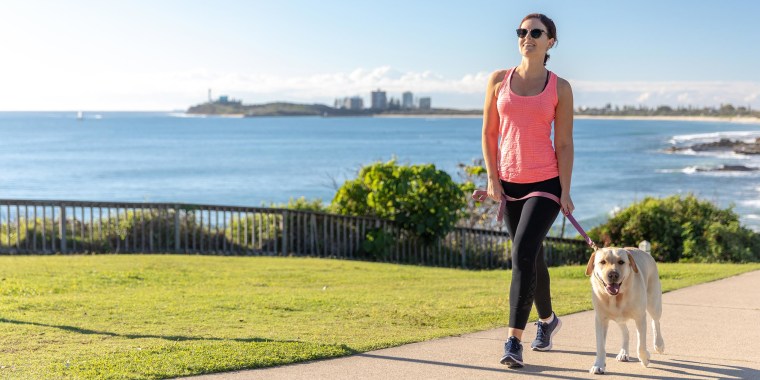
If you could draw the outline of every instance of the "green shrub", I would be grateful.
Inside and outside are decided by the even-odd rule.
[[[648,197],[618,213],[604,224],[590,230],[589,234],[593,240],[609,245],[624,246],[635,246],[644,239],[650,242],[653,256],[660,261],[674,262],[678,261],[691,262],[744,262],[760,260],[760,235],[740,225],[738,216],[731,208],[721,209],[712,203],[700,200],[691,194],[684,197],[677,195],[659,199]]]
[[[248,213],[243,218],[233,217],[228,226],[225,232],[225,236],[228,241],[246,249],[260,249],[272,252],[282,239],[282,232],[281,218],[278,214],[266,213]]]
[[[441,237],[454,228],[460,212],[465,205],[465,197],[461,189],[446,172],[437,170],[433,164],[415,165],[397,165],[394,159],[385,163],[380,162],[361,168],[357,179],[346,181],[337,192],[330,207],[336,212],[344,215],[373,216],[393,220],[402,228],[429,243]]]
[[[389,258],[393,247],[396,242],[396,237],[391,233],[381,228],[373,228],[366,232],[365,240],[362,242],[361,247],[362,253],[365,257],[379,261]]]
[[[112,213],[99,213],[92,218],[93,222],[68,219],[65,224],[67,250],[75,250],[95,253],[100,252],[110,252],[114,253],[146,249],[156,251],[172,251],[176,248],[175,233],[175,211],[159,212],[126,210]],[[11,249],[17,245],[23,249],[35,250],[39,252],[60,252],[63,244],[60,223],[60,219],[29,219],[21,218],[18,222],[18,232],[15,222],[9,226],[6,222],[0,226],[0,243]],[[224,231],[211,229],[207,224],[202,227],[196,217],[196,210],[187,207],[179,217],[179,250],[188,250],[210,248],[216,243],[221,244],[224,238]]]

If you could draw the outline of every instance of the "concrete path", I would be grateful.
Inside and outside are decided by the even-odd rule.
[[[498,329],[369,352],[346,357],[271,368],[200,376],[189,378],[199,380],[275,379],[555,379],[760,379],[760,270],[726,279],[682,289],[664,294],[662,326],[666,354],[657,354],[652,347],[651,326],[648,322],[647,346],[651,354],[650,367],[644,368],[638,361],[619,362],[614,359],[620,348],[620,331],[614,323],[610,325],[606,347],[607,351],[606,375],[592,375],[588,373],[595,357],[594,311],[562,316],[563,326],[554,339],[554,349],[549,352],[524,351],[525,368],[513,371],[498,363],[503,351],[506,328]],[[636,335],[633,323],[629,321],[632,360],[636,360]],[[529,324],[525,333],[528,344],[535,335],[535,325]]]

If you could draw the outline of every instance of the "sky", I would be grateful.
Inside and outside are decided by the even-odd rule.
[[[482,108],[487,77],[493,71],[518,65],[521,59],[514,30],[525,15],[539,11],[556,21],[558,42],[546,67],[572,83],[576,106],[630,105],[717,106],[726,102],[760,109],[760,51],[756,44],[760,37],[756,19],[760,11],[760,1],[729,0],[550,1],[546,0],[498,1],[472,0],[462,2],[329,0],[161,1],[5,0],[0,5],[0,87],[0,111],[73,110],[181,110],[207,100],[209,88],[214,98],[224,94],[248,104],[275,101],[333,104],[335,98],[361,95],[368,104],[370,91],[381,88],[397,99],[405,91],[432,98],[433,107]]]

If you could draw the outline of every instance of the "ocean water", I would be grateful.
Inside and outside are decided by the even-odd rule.
[[[432,163],[458,180],[458,165],[481,157],[480,118],[331,118],[309,117],[254,118],[191,117],[169,113],[85,113],[85,120],[78,121],[74,112],[21,113],[0,113],[0,199],[33,199],[172,202],[249,206],[286,202],[291,198],[331,200],[343,180],[354,178],[362,165],[394,158],[405,164]],[[726,153],[666,152],[666,148],[728,138],[750,140],[760,136],[760,125],[719,122],[579,119],[575,121],[575,167],[571,193],[576,207],[575,216],[586,229],[600,223],[614,212],[646,197],[692,193],[723,206],[733,206],[744,224],[760,232],[760,172],[714,172],[697,170],[729,165],[760,167],[760,156],[744,156]]]

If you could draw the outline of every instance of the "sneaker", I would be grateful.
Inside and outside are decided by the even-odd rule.
[[[523,361],[522,354],[523,350],[522,345],[517,337],[511,336],[505,344],[504,352],[504,356],[501,358],[500,363],[506,365],[510,368],[519,368],[523,367]]]
[[[532,350],[545,351],[551,350],[552,346],[552,338],[559,330],[562,324],[560,319],[553,312],[554,320],[550,323],[546,323],[539,321],[535,323],[537,327],[537,334],[536,338],[531,345]]]

